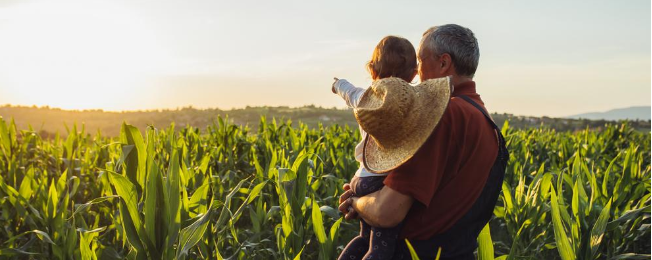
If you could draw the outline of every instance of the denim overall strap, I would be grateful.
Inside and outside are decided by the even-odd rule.
[[[506,147],[506,142],[500,128],[496,124],[486,111],[478,104],[467,96],[461,95],[457,97],[459,97],[463,99],[475,107],[482,112],[485,117],[490,123],[496,132],[498,137],[499,143],[499,152],[497,157],[496,162],[500,161],[504,163],[503,168],[505,168],[507,163],[509,159],[509,152]],[[501,185],[502,188],[502,182]]]

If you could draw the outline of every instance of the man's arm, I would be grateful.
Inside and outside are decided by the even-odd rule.
[[[403,221],[412,205],[414,199],[410,197],[394,190],[386,186],[380,190],[362,197],[353,197],[349,196],[340,206],[340,211],[347,212],[346,219],[354,218],[356,213],[372,226],[388,228],[396,226]],[[348,211],[351,206],[354,212]],[[347,195],[346,191],[342,196],[343,197]]]
[[[429,138],[415,156],[391,172],[384,181],[385,186],[379,191],[360,198],[351,198],[352,192],[348,183],[343,186],[345,191],[340,197],[340,205],[339,210],[346,215],[347,220],[355,218],[358,214],[372,226],[385,227],[392,227],[400,223],[406,216],[415,200],[428,208],[432,198],[437,191],[445,172],[449,154],[457,152],[457,147],[450,141],[455,139],[452,133],[452,126],[455,122],[450,113],[446,112]],[[455,103],[450,102],[447,111],[455,108]]]

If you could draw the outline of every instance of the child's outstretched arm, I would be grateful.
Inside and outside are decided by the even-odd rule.
[[[337,94],[343,98],[348,106],[352,108],[356,108],[362,96],[366,89],[356,87],[347,81],[348,80],[342,79],[334,78],[335,82],[334,82],[332,87],[333,93]]]

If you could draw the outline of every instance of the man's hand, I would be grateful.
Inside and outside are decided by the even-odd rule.
[[[344,214],[345,214],[345,219],[348,220],[354,219],[358,217],[356,212],[355,211],[352,207],[353,197],[353,192],[349,183],[344,183],[343,188],[345,192],[340,196],[339,201],[340,205],[338,209]]]
[[[335,84],[339,79],[336,77],[334,77],[334,81],[332,85],[332,91],[335,95],[337,93],[335,88]]]
[[[414,199],[411,197],[394,190],[387,186],[384,186],[381,190],[359,197],[347,198],[346,200],[351,202],[348,204],[342,203],[340,206],[340,210],[345,209],[350,206],[355,210],[356,215],[363,219],[372,226],[385,228],[394,227],[404,220],[413,203]]]

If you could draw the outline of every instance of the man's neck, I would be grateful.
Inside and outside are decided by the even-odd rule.
[[[467,77],[463,77],[455,75],[453,75],[451,79],[452,79],[452,83],[453,85],[457,85],[471,81],[472,81],[472,78]]]

